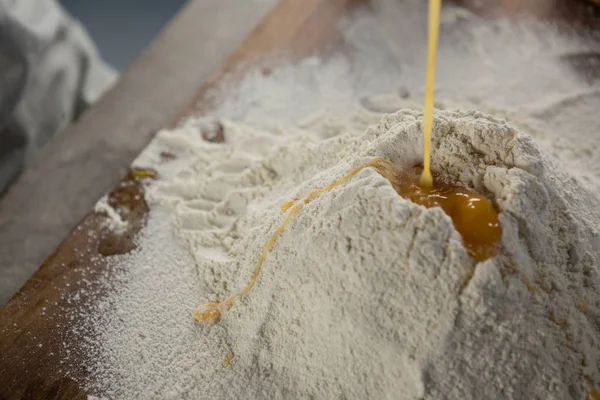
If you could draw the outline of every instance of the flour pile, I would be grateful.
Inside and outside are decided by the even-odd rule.
[[[486,112],[438,111],[435,118],[432,169],[449,182],[474,189],[491,199],[499,210],[503,234],[499,256],[478,264],[469,258],[449,218],[439,209],[425,209],[401,198],[378,172],[368,168],[346,183],[312,201],[294,217],[269,254],[255,287],[211,328],[192,321],[192,310],[201,303],[223,300],[245,287],[269,238],[285,217],[279,206],[339,179],[352,169],[378,156],[404,169],[422,162],[421,113],[424,76],[426,1],[379,0],[382,14],[357,18],[344,28],[344,37],[353,47],[350,56],[311,57],[294,64],[275,65],[267,77],[259,67],[216,94],[217,107],[209,118],[191,120],[174,130],[161,132],[133,165],[156,170],[159,177],[145,189],[151,212],[137,239],[138,248],[129,254],[105,258],[107,284],[83,319],[86,344],[89,394],[112,399],[283,398],[494,399],[584,399],[600,386],[599,209],[600,177],[599,138],[600,81],[586,81],[564,61],[573,55],[600,51],[592,39],[560,34],[554,29],[480,20],[461,9],[444,6],[436,84],[437,109],[478,109]],[[107,229],[121,230],[125,224],[103,199],[96,208],[107,216]]]
[[[435,117],[432,168],[447,180],[483,192],[498,205],[503,232],[500,256],[478,264],[469,258],[450,219],[439,209],[425,209],[398,196],[390,184],[373,170],[365,169],[349,182],[312,201],[294,218],[269,255],[255,287],[211,328],[191,323],[191,309],[201,302],[222,300],[246,285],[267,239],[282,221],[281,203],[333,182],[372,157],[384,157],[403,169],[420,162],[422,142],[421,113],[405,110],[386,116],[361,135],[344,134],[326,138],[318,132],[299,132],[292,138],[222,120],[225,143],[208,143],[199,132],[211,124],[195,120],[176,130],[161,132],[134,165],[157,166],[159,179],[146,190],[152,210],[147,234],[140,239],[140,251],[129,256],[128,263],[151,265],[125,282],[122,291],[102,306],[96,322],[103,349],[96,355],[96,390],[110,398],[376,398],[403,399],[528,398],[553,399],[584,398],[590,389],[585,382],[599,381],[600,346],[598,301],[599,201],[536,146],[531,139],[504,122],[477,112],[438,112]],[[155,292],[135,289],[153,272],[164,276],[155,289],[171,298],[181,298],[181,308],[165,310]],[[169,262],[169,251],[148,249],[175,234],[185,241],[194,262],[178,256]],[[138,354],[124,347],[135,333],[150,351]],[[183,284],[162,263],[188,271],[189,281]],[[157,215],[171,215],[173,224],[158,223]],[[172,153],[176,159],[160,162],[160,152]],[[229,353],[235,355],[228,368],[222,366]]]

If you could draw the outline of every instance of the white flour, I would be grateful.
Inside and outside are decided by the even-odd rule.
[[[101,215],[105,217],[102,222],[105,228],[113,232],[122,232],[126,230],[128,226],[128,222],[124,221],[118,210],[115,209],[109,204],[107,195],[105,195],[97,202],[94,208],[94,212]]]
[[[420,108],[422,65],[401,53],[392,66],[373,52],[372,20],[360,19],[346,35],[356,39],[357,57],[352,64],[340,57],[324,62],[311,58],[296,66],[277,67],[269,77],[250,73],[215,114],[224,125],[225,143],[207,143],[200,134],[212,119],[190,121],[175,131],[162,131],[134,164],[157,169],[159,179],[146,190],[151,209],[147,227],[140,233],[138,250],[112,259],[117,268],[107,295],[89,310],[94,335],[87,336],[91,393],[112,399],[157,398],[312,398],[469,399],[584,399],[589,391],[586,381],[600,384],[600,318],[598,286],[600,160],[594,154],[600,140],[593,129],[600,98],[554,57],[558,54],[587,48],[588,44],[544,31],[543,39],[526,31],[511,33],[502,22],[487,30],[474,22],[463,49],[450,46],[454,18],[447,17],[447,44],[441,43],[438,99],[444,104],[479,108],[514,121],[514,125],[477,112],[438,111],[435,121],[432,168],[453,182],[473,187],[493,200],[502,213],[503,238],[500,256],[477,265],[468,257],[448,217],[439,209],[426,210],[399,197],[386,180],[370,169],[307,205],[292,221],[267,258],[255,288],[211,328],[192,322],[191,311],[200,303],[222,300],[245,286],[270,235],[283,219],[280,204],[334,181],[371,157],[381,156],[404,168],[421,161],[421,113],[407,110],[384,116],[401,108]],[[175,155],[174,160],[161,161],[162,150]],[[230,351],[235,355],[227,369],[222,366]],[[389,93],[390,81],[400,90]],[[559,73],[561,82],[548,82]],[[577,129],[568,128],[579,117]]]

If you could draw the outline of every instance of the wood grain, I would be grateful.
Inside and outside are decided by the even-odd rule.
[[[151,174],[136,174],[128,173],[111,193],[110,200],[122,208],[122,216],[129,221],[132,229],[120,235],[111,234],[103,228],[101,215],[90,213],[0,311],[0,399],[83,399],[87,397],[83,384],[89,375],[82,361],[84,354],[83,343],[79,342],[73,328],[78,320],[87,317],[82,312],[90,302],[96,301],[103,295],[98,276],[110,276],[111,267],[101,255],[126,252],[134,246],[131,239],[143,225],[147,209],[142,197],[143,181],[151,178]],[[314,52],[335,41],[336,35],[336,24],[342,13],[359,0],[282,0],[231,55],[225,63],[207,83],[198,88],[193,102],[182,108],[173,124],[193,112],[206,111],[212,106],[205,94],[210,88],[215,87],[224,76],[243,70],[244,66],[273,51],[283,51],[298,57]],[[77,301],[70,300],[82,288],[95,296],[80,295]]]

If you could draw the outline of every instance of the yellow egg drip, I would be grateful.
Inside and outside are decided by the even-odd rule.
[[[231,296],[222,302],[213,302],[201,305],[196,308],[193,313],[193,318],[197,321],[205,321],[211,326],[227,311],[232,307],[236,299],[247,294],[253,288],[260,273],[263,264],[269,252],[275,244],[279,236],[285,229],[294,216],[307,204],[319,196],[348,181],[362,170],[369,167],[374,167],[383,175],[382,171],[386,171],[396,169],[392,164],[382,158],[377,158],[362,165],[356,168],[339,180],[325,187],[313,190],[309,195],[300,202],[289,201],[283,204],[281,209],[289,212],[279,227],[274,231],[266,245],[258,261],[253,274],[247,286],[240,292]]]
[[[235,356],[235,355],[227,343],[224,343],[224,347],[228,352],[222,364],[223,368],[228,368],[231,364],[232,361]]]

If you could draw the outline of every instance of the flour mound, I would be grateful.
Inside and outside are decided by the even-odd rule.
[[[212,327],[194,325],[196,343],[188,345],[199,357],[170,389],[170,395],[233,398],[520,399],[582,399],[589,391],[586,381],[599,382],[600,316],[598,308],[599,201],[536,146],[529,136],[520,133],[505,122],[477,112],[436,112],[434,125],[432,169],[449,182],[473,188],[487,196],[498,206],[503,233],[499,256],[478,264],[469,257],[449,217],[439,208],[427,209],[399,197],[389,182],[372,169],[365,169],[348,182],[310,202],[295,216],[266,259],[255,287]],[[154,210],[167,209],[174,216],[176,232],[187,244],[195,262],[198,292],[202,302],[223,300],[246,285],[269,238],[285,217],[279,207],[287,200],[300,199],[314,189],[332,183],[373,157],[383,157],[404,169],[422,162],[422,114],[406,109],[386,116],[362,134],[332,134],[308,130],[285,135],[223,121],[225,142],[217,144],[202,141],[196,121],[176,130],[161,132],[135,165],[154,165],[160,151],[167,150],[177,158],[157,167],[159,179],[148,188],[147,197]],[[130,397],[161,393],[164,388],[145,378],[148,388],[132,386],[113,392]],[[235,355],[228,369],[220,366],[229,351]],[[164,356],[169,364],[174,356]]]

